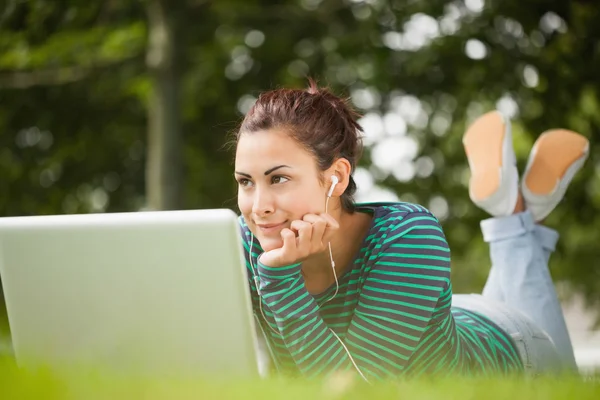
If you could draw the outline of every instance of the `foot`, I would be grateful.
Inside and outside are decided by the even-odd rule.
[[[512,214],[515,210],[519,196],[519,178],[513,146],[510,121],[497,111],[493,111],[485,114],[477,119],[467,130],[463,138],[463,143],[471,171],[471,175],[469,183],[469,195],[473,202],[493,216],[506,216]]]
[[[531,212],[536,221],[541,221],[553,210],[562,199],[572,179],[582,166],[589,155],[589,141],[581,135],[571,131],[562,129],[545,131],[537,140],[532,149],[523,178],[521,188],[526,206]]]

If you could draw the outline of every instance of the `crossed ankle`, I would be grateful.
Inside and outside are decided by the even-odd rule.
[[[526,207],[525,206],[525,202],[522,194],[519,192],[517,199],[517,201],[514,209],[513,214],[516,214],[525,211]]]

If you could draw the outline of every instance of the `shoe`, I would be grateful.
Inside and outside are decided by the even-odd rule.
[[[516,159],[513,147],[510,121],[497,111],[493,111],[485,114],[477,119],[467,130],[463,138],[463,143],[471,172],[469,184],[469,196],[476,205],[496,217],[511,215],[515,208],[519,193],[519,176],[516,164]]]
[[[543,132],[535,143],[529,157],[523,178],[521,188],[526,207],[532,214],[535,221],[541,221],[549,215],[562,199],[572,179],[582,166],[589,155],[589,141],[581,135],[565,129],[556,129]]]

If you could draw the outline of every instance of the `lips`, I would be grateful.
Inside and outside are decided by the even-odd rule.
[[[256,224],[256,225],[260,232],[266,235],[277,233],[284,227],[287,221],[285,221],[280,223],[264,224]]]

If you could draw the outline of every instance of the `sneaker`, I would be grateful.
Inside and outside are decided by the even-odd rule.
[[[519,178],[513,146],[510,121],[497,111],[493,111],[485,114],[477,119],[467,130],[463,138],[463,143],[471,172],[469,184],[469,196],[476,205],[496,217],[509,215],[513,213],[519,196]]]
[[[562,129],[555,129],[542,133],[535,143],[530,154],[523,179],[521,188],[526,207],[530,210],[535,220],[540,221],[547,217],[562,199],[572,179],[582,166],[589,155],[589,141],[581,135],[571,131]]]

